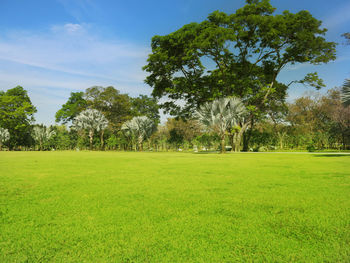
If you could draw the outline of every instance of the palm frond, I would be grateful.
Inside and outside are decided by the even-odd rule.
[[[346,79],[344,83],[341,90],[341,97],[342,101],[345,106],[349,106],[350,104],[350,79]]]

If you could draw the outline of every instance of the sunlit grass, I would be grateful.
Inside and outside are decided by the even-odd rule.
[[[225,154],[156,153],[83,152],[0,152],[0,262],[220,262],[291,262],[295,261],[310,262],[350,262],[350,156],[294,154]]]

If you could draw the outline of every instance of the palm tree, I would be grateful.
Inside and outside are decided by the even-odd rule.
[[[99,111],[94,109],[88,109],[84,111],[83,111],[74,119],[73,123],[73,127],[78,130],[88,130],[89,134],[90,150],[92,150],[93,138],[95,130],[97,132],[101,131],[101,144],[103,148],[103,134],[104,130],[108,127],[108,122],[104,115]]]
[[[34,140],[38,142],[40,147],[40,150],[43,150],[43,143],[47,142],[51,137],[55,135],[55,131],[50,128],[48,128],[43,125],[41,126],[35,126],[33,129],[33,131],[32,135],[34,139]]]
[[[342,87],[341,93],[342,93],[341,95],[342,101],[345,106],[349,106],[350,104],[350,79],[346,79]]]
[[[132,119],[128,121],[123,124],[122,129],[127,136],[131,138],[133,137],[137,139],[138,148],[139,152],[143,150],[143,142],[144,140],[149,138],[155,130],[156,128],[154,121],[149,118],[145,116],[141,116],[139,117],[135,117]]]
[[[248,123],[244,123],[246,113],[246,109],[244,105],[240,99],[235,97],[231,98],[220,98],[215,100],[211,102],[207,102],[198,109],[195,114],[202,124],[203,124],[215,132],[220,136],[221,140],[221,152],[224,153],[225,151],[225,141],[226,135],[229,130],[234,130],[235,137],[235,146],[236,150],[240,150],[237,146],[241,141],[241,136],[245,130],[248,126]]]
[[[10,139],[10,134],[8,130],[4,128],[1,128],[0,126],[0,152],[2,149],[2,144],[6,142]]]

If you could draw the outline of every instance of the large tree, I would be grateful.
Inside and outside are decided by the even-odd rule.
[[[164,36],[154,36],[151,43],[152,51],[148,59],[148,63],[144,68],[149,74],[145,80],[153,89],[152,95],[158,98],[166,97],[168,99],[160,106],[172,115],[185,116],[191,115],[201,104],[216,98],[234,95],[242,99],[248,107],[252,119],[259,115],[264,115],[266,111],[276,103],[284,102],[288,85],[297,82],[319,88],[323,86],[323,82],[319,79],[316,73],[310,73],[300,80],[295,80],[290,83],[278,83],[277,78],[286,65],[304,63],[317,64],[324,63],[335,59],[335,43],[326,41],[324,37],[327,30],[321,27],[321,21],[317,20],[307,11],[301,11],[295,14],[285,11],[281,14],[274,14],[275,8],[271,6],[269,0],[247,0],[247,4],[242,8],[231,14],[216,11],[209,15],[208,19],[200,23],[191,23],[172,33]]]
[[[20,86],[16,87],[5,92],[0,90],[0,126],[8,130],[11,135],[9,142],[9,147],[11,148],[19,146],[29,146],[31,142],[31,138],[30,134],[31,128],[31,124],[34,120],[34,113],[37,111],[35,107],[32,103],[26,91]]]

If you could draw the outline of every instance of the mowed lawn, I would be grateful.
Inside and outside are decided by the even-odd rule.
[[[350,155],[277,154],[224,154],[89,152],[0,152],[0,262],[325,262],[350,262]]]

